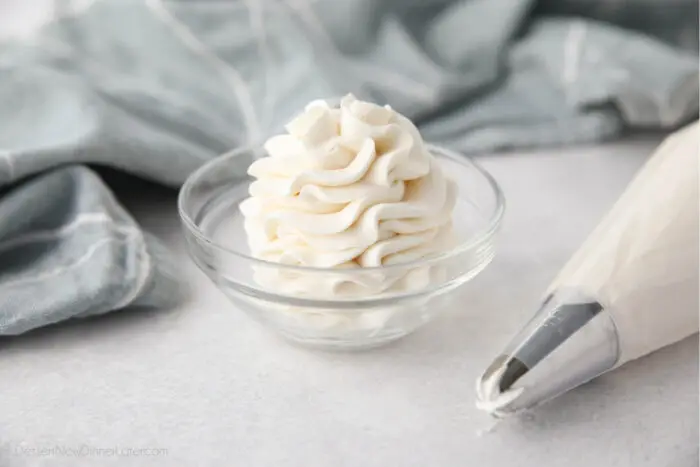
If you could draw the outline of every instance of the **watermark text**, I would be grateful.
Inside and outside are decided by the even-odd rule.
[[[35,446],[22,443],[12,446],[5,445],[0,447],[6,454],[19,457],[28,457],[57,458],[59,457],[92,458],[155,457],[166,457],[168,454],[168,449],[164,447],[140,446],[97,446],[88,444],[70,445],[59,444],[40,446]]]

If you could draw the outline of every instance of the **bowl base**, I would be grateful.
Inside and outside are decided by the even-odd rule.
[[[298,336],[281,332],[278,329],[274,334],[286,342],[296,347],[313,350],[340,353],[351,353],[367,351],[391,345],[409,334],[407,333],[397,333],[379,336],[375,339],[357,340],[350,340],[326,338],[317,338],[313,339],[305,338],[301,338]]]

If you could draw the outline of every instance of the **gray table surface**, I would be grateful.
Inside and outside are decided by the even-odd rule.
[[[698,343],[695,337],[619,369],[532,412],[497,424],[474,408],[474,380],[493,355],[532,312],[545,286],[609,207],[654,147],[655,139],[592,148],[486,157],[481,160],[502,185],[509,202],[496,260],[482,275],[461,289],[457,306],[422,330],[392,346],[365,353],[333,354],[301,350],[281,341],[238,312],[187,258],[180,232],[172,191],[150,188],[125,196],[126,190],[117,190],[143,226],[166,241],[175,250],[190,288],[190,300],[173,310],[120,312],[100,318],[61,325],[0,342],[0,466],[162,466],[249,467],[530,466],[693,466],[698,464]]]

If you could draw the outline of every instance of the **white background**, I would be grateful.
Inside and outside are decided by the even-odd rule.
[[[698,345],[695,337],[625,366],[524,416],[507,420],[493,428],[491,419],[474,408],[474,380],[536,306],[543,289],[616,198],[653,148],[653,143],[638,142],[595,148],[487,157],[482,160],[502,185],[509,203],[496,260],[481,276],[461,289],[455,308],[422,330],[390,347],[359,354],[330,354],[301,350],[278,340],[233,308],[218,290],[190,263],[185,251],[171,191],[147,186],[126,197],[126,189],[117,191],[143,226],[173,247],[191,291],[189,300],[174,310],[117,312],[105,317],[47,328],[0,344],[0,440],[6,444],[1,466],[197,466],[402,467],[406,466],[485,467],[696,466],[698,461]],[[77,449],[84,445],[96,448],[167,448],[167,457],[43,457],[25,452],[60,446]]]

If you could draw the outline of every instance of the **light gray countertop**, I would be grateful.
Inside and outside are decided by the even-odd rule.
[[[461,289],[456,307],[415,334],[391,346],[365,353],[337,354],[306,351],[280,341],[236,310],[188,259],[184,248],[172,192],[153,188],[126,197],[126,204],[145,228],[165,240],[176,253],[191,289],[189,301],[170,311],[126,311],[91,320],[60,325],[0,343],[0,466],[81,466],[341,467],[476,466],[491,467],[690,466],[698,464],[698,342],[696,336],[613,372],[530,413],[497,424],[474,408],[474,379],[533,311],[546,285],[614,201],[654,147],[656,141],[648,140],[592,148],[486,157],[481,160],[503,186],[508,205],[496,260],[482,275]]]

